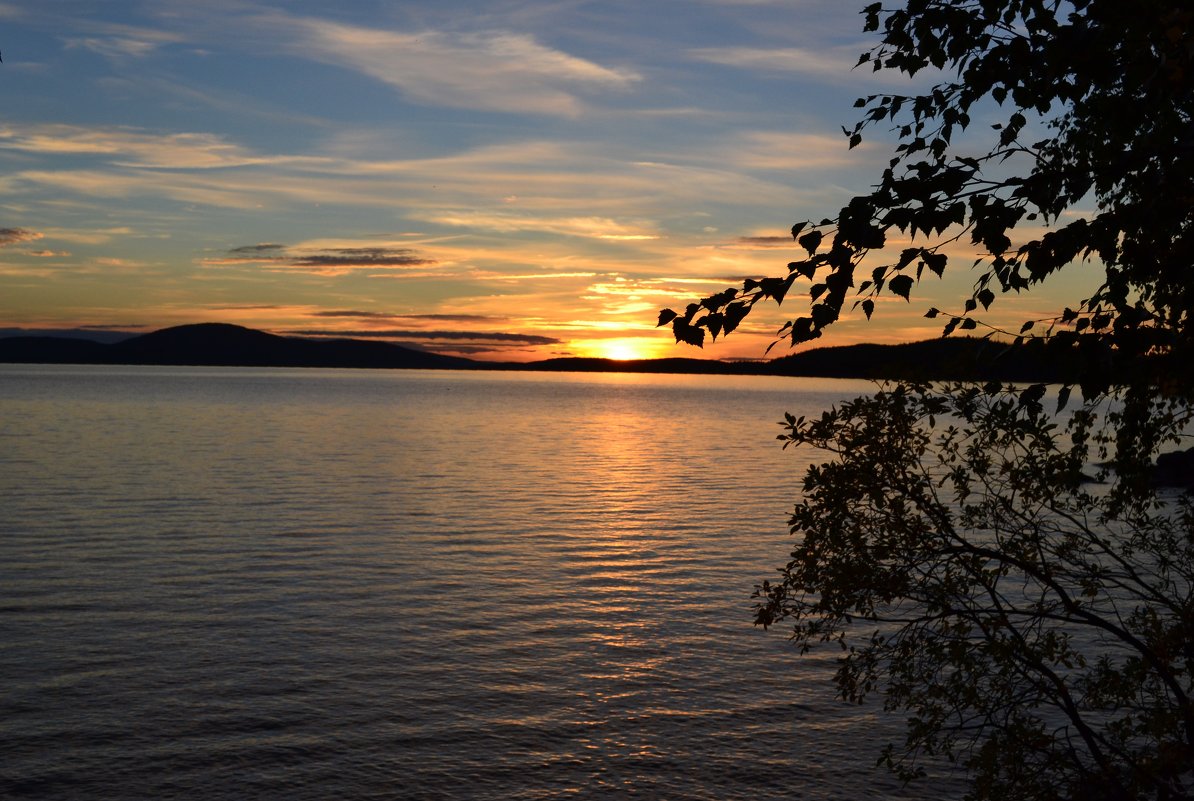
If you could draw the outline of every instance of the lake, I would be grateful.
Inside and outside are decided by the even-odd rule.
[[[49,799],[527,799],[598,798],[733,799],[925,798],[928,787],[905,788],[874,764],[880,747],[899,730],[871,708],[847,706],[834,695],[832,648],[800,657],[782,631],[753,628],[751,590],[786,561],[790,545],[786,523],[810,455],[781,449],[776,437],[784,411],[807,415],[874,388],[865,382],[760,377],[0,365],[0,797]]]

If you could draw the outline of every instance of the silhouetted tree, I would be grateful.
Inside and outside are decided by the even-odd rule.
[[[963,239],[984,253],[971,299],[958,312],[946,314],[945,333],[979,326],[970,313],[991,306],[1002,293],[1024,291],[1080,259],[1096,259],[1105,269],[1106,282],[1098,292],[1050,320],[1027,323],[1019,334],[1031,336],[1037,322],[1053,323],[1052,334],[1103,352],[1112,345],[1131,354],[1188,349],[1194,289],[1187,270],[1194,261],[1194,119],[1194,10],[1186,0],[908,0],[905,7],[885,13],[877,2],[864,10],[867,31],[883,28],[881,45],[863,55],[858,68],[895,69],[911,75],[934,68],[955,76],[920,96],[876,95],[857,101],[864,115],[848,134],[853,147],[869,126],[889,122],[901,141],[872,192],[853,198],[834,219],[796,224],[791,233],[808,255],[789,264],[786,275],[752,280],[688,306],[683,312],[661,311],[660,325],[671,323],[677,340],[697,345],[735,329],[758,300],[783,300],[799,277],[809,280],[810,312],[787,323],[779,332],[794,345],[818,338],[850,301],[870,318],[876,296],[886,291],[908,299],[926,270],[940,276],[949,266],[949,246]],[[956,153],[953,139],[969,128],[974,107],[1005,112],[989,143],[967,133]],[[872,254],[883,250],[892,229],[924,241],[878,262]],[[1020,222],[1052,226],[1043,236],[1016,246],[1011,238]],[[1090,204],[1095,213],[1074,213],[1062,216]]]
[[[934,88],[915,96],[878,94],[857,101],[863,119],[846,133],[853,148],[871,125],[891,124],[899,143],[873,190],[854,198],[831,219],[794,225],[791,235],[804,253],[781,276],[753,279],[658,318],[681,341],[696,345],[733,331],[760,300],[782,301],[799,279],[808,281],[809,311],[782,326],[778,339],[797,344],[815,339],[851,305],[871,318],[881,292],[909,299],[924,275],[952,269],[950,247],[962,241],[980,252],[972,295],[959,310],[926,312],[945,319],[944,334],[983,327],[1009,338],[1048,337],[1080,363],[1082,406],[1066,411],[1070,386],[1050,396],[1044,386],[892,384],[810,420],[787,418],[783,444],[821,448],[831,459],[809,470],[790,525],[798,543],[779,580],[759,587],[758,623],[790,622],[801,648],[836,640],[846,649],[837,678],[843,696],[854,701],[879,692],[888,708],[908,713],[907,741],[887,750],[886,763],[911,779],[926,755],[944,756],[972,772],[970,797],[983,799],[1190,798],[1194,793],[1194,510],[1189,496],[1158,489],[1152,460],[1181,441],[1190,416],[1194,379],[1190,324],[1194,298],[1194,9],[1188,0],[905,0],[899,8],[866,7],[865,28],[881,37],[857,67],[944,75]],[[1003,333],[973,316],[1009,292],[1024,292],[1082,260],[1101,266],[1105,280],[1092,297]],[[973,114],[1002,113],[989,139],[969,130]],[[887,252],[893,230],[920,243]],[[1014,241],[1027,224],[1045,233]]]

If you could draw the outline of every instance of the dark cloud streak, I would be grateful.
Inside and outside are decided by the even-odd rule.
[[[281,244],[273,243],[262,243],[254,245],[237,247],[228,251],[229,255],[244,256],[277,253],[285,251],[286,246]]]
[[[534,345],[560,344],[561,340],[544,336],[502,332],[387,330],[355,330],[335,331],[304,329],[292,329],[285,332],[290,335],[343,338],[415,339],[428,340],[483,342],[507,342]]]
[[[291,269],[338,270],[426,266],[438,263],[435,259],[426,258],[409,248],[367,247],[330,248],[319,250],[292,250],[288,246],[277,243],[262,243],[229,249],[224,259],[214,260],[214,263],[256,263],[272,267]]]
[[[307,256],[292,255],[285,260],[295,267],[356,267],[423,266],[437,263],[435,259],[421,258],[412,249],[360,248],[341,248]]]
[[[0,247],[18,243],[33,241],[43,238],[43,234],[28,229],[16,227],[10,227],[8,228],[0,228]]]
[[[737,245],[752,247],[767,248],[787,247],[793,245],[793,239],[789,236],[741,236],[736,238],[735,243]]]

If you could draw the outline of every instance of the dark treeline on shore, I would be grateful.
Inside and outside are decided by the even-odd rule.
[[[526,363],[481,361],[438,354],[383,342],[348,339],[285,337],[230,324],[208,323],[168,328],[113,343],[103,343],[81,338],[42,336],[12,336],[0,339],[0,362],[13,363],[308,367],[415,369],[447,369],[765,375],[881,379],[945,380],[989,380],[1035,382],[1071,381],[1068,366],[1071,361],[1063,352],[1033,342],[1015,346],[974,337],[943,338],[896,345],[863,344],[812,349],[766,361],[723,361],[710,359],[674,358],[621,361],[598,358],[558,358]]]

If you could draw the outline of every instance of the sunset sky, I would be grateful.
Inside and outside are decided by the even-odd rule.
[[[902,88],[898,79],[850,69],[869,44],[856,3],[839,0],[346,0],[338,3],[237,0],[44,0],[38,3],[0,3],[0,328],[109,328],[139,332],[189,322],[231,322],[283,333],[366,335],[479,358],[525,360],[559,355],[761,357],[778,324],[801,310],[802,297],[750,317],[739,332],[700,353],[653,327],[660,306],[678,306],[749,277],[780,274],[797,254],[786,231],[798,220],[831,216],[851,194],[865,191],[888,161],[890,143],[874,136],[850,152],[840,127],[854,123],[858,95]],[[939,334],[939,322],[922,318],[929,305],[957,310],[975,278],[962,270],[920,285],[910,304],[891,295],[868,322],[853,315],[817,344],[905,341]],[[1004,308],[1016,320],[1056,310],[1049,293]]]

